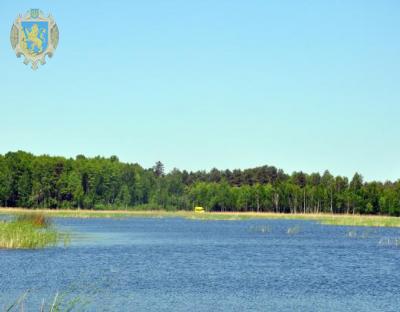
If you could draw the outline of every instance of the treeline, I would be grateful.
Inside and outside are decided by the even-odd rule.
[[[73,159],[47,156],[37,156],[20,151],[0,155],[0,206],[6,207],[92,209],[115,209],[119,208],[189,210],[198,205],[210,211],[245,211],[295,213],[347,213],[400,215],[400,182],[364,182],[362,176],[357,173],[350,179],[340,176],[333,176],[329,172],[308,174],[301,172],[295,172],[290,175],[272,166],[266,166],[244,170],[218,170],[191,172],[175,169],[165,174],[163,165],[160,161],[152,168],[146,169],[137,164],[122,163],[115,155],[109,158],[98,157],[90,158],[80,155]]]

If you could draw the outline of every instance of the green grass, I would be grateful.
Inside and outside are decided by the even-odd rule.
[[[51,221],[44,215],[40,214],[25,214],[27,213],[18,215],[14,220],[0,222],[0,249],[36,249],[54,246],[63,238],[65,245],[68,241],[68,236],[67,236],[56,231],[54,227],[51,225]]]
[[[400,227],[400,217],[374,216],[364,216],[354,215],[356,216],[348,215],[344,215],[342,216],[329,216],[321,217],[320,223],[328,225],[347,226],[352,226],[373,227]]]
[[[245,212],[233,213],[196,213],[188,211],[173,211],[149,210],[145,211],[139,210],[103,210],[99,211],[93,210],[35,210],[35,211],[48,217],[85,218],[124,218],[131,217],[154,218],[160,218],[179,217],[188,219],[209,221],[228,220],[234,221],[237,220],[262,219],[280,219],[303,220],[309,220],[318,222],[326,225],[349,226],[389,227],[400,227],[400,218],[396,217],[360,215],[343,215],[321,214],[288,214],[266,213]],[[25,214],[32,210],[11,208],[0,209],[0,214],[9,214],[18,215]]]

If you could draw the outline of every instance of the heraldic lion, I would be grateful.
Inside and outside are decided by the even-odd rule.
[[[26,33],[25,35],[25,31],[22,31],[21,45],[24,50],[28,51],[32,54],[39,54],[43,52],[43,44],[45,40],[44,34],[47,33],[45,29],[40,30],[38,25],[37,24],[33,24],[30,31],[26,28]],[[31,44],[29,48],[28,43],[32,43]]]

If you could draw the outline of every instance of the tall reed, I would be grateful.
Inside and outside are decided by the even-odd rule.
[[[59,240],[64,236],[57,232],[51,224],[51,221],[43,215],[37,214],[26,214],[17,216],[15,219],[7,222],[0,222],[0,248],[5,249],[36,249],[51,246],[55,246]]]

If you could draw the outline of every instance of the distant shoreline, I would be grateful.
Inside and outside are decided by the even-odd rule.
[[[328,225],[347,226],[395,227],[400,227],[400,217],[395,217],[374,215],[330,214],[285,214],[265,212],[216,212],[196,213],[189,211],[139,210],[66,210],[11,208],[0,208],[0,214],[11,214],[42,213],[49,217],[82,218],[127,218],[131,217],[152,218],[167,218],[178,217],[197,220],[233,220],[266,219],[264,220],[275,219],[308,220],[317,222]]]

